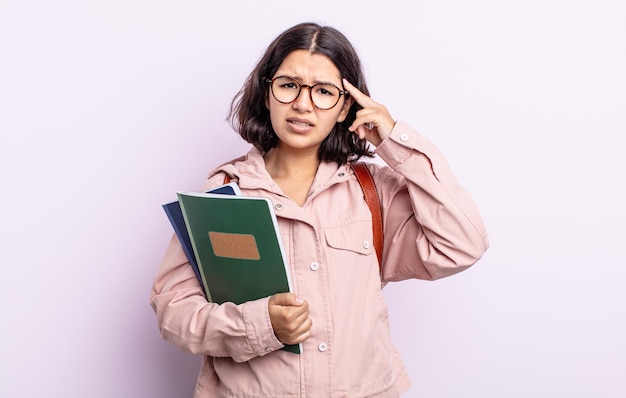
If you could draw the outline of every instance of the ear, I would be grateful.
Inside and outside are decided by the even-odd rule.
[[[341,110],[339,114],[337,119],[337,123],[339,123],[343,122],[346,118],[352,105],[354,101],[352,97],[350,95],[349,97],[345,97],[345,99]]]

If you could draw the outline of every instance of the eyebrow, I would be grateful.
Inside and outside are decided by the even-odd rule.
[[[287,74],[278,74],[278,73],[275,75],[280,76],[288,77],[290,78],[297,81],[298,83],[303,84],[303,79],[302,79],[298,76]],[[337,83],[336,83],[329,81],[315,80],[312,84],[312,85],[319,84],[330,84],[339,87],[341,87],[341,85],[338,86]]]

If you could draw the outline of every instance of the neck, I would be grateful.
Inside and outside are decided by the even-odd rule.
[[[285,195],[291,198],[294,202],[300,206],[304,205],[308,196],[320,163],[317,152],[305,154],[301,152],[296,153],[275,148],[265,155],[265,165],[268,172],[274,181],[278,184]]]
[[[274,148],[265,155],[265,164],[269,174],[274,178],[313,178],[317,172],[320,161],[318,157],[317,151],[310,151],[306,153],[299,152],[297,153],[282,150],[279,148]]]

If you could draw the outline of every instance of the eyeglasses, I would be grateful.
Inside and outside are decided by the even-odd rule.
[[[294,102],[299,96],[303,87],[309,88],[309,94],[311,101],[315,107],[321,110],[327,110],[336,106],[342,95],[349,95],[348,91],[343,91],[336,86],[330,83],[318,83],[314,85],[305,85],[300,83],[292,78],[285,76],[279,76],[272,79],[267,79],[266,83],[270,84],[271,90],[274,97],[279,103],[288,104]]]

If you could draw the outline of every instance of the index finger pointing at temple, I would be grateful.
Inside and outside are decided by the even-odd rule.
[[[355,101],[364,108],[368,105],[371,105],[375,102],[369,97],[363,93],[356,87],[349,82],[344,77],[343,82],[345,88],[350,94]]]

